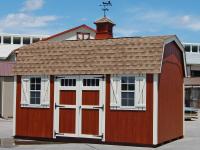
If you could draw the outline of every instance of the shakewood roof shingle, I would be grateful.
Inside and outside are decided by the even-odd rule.
[[[161,63],[163,51],[164,42],[169,39],[176,36],[155,36],[153,37],[147,37],[119,38],[100,40],[67,41],[61,42],[52,42],[44,41],[20,48],[17,55],[17,62],[13,70],[15,75],[61,75],[84,74],[123,74],[146,73],[160,73]]]

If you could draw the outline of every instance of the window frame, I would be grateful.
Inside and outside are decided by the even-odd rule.
[[[32,76],[28,76],[24,75],[26,76],[21,76],[21,100],[20,104],[22,108],[50,108],[50,76],[48,75],[40,75]],[[40,104],[31,104],[31,78],[39,78],[41,79],[40,84]],[[22,94],[24,91],[23,82],[28,82],[25,84],[29,84],[26,87],[25,91],[27,95],[22,95]],[[45,87],[45,91],[43,91],[44,89]],[[44,96],[44,95],[45,95],[45,99]],[[25,98],[26,100],[23,99]],[[48,95],[46,95],[44,94],[46,94]]]
[[[125,107],[123,108],[130,107],[135,107],[135,98],[136,100],[135,91],[136,93],[135,88],[135,83],[136,79],[135,78],[137,77],[133,76],[129,75],[129,76],[124,75],[120,77],[121,79],[120,78],[121,83],[120,81],[121,85],[120,95],[121,95],[120,101],[121,103],[120,102],[121,107]],[[124,106],[122,101],[124,100],[122,99],[127,99],[127,104],[128,103],[130,103],[128,101],[130,101],[130,98],[126,97],[128,98],[123,98],[123,93],[134,93],[133,96],[134,94],[133,102],[134,100],[134,105],[131,106],[131,105]],[[133,83],[129,83],[129,81],[128,81],[130,77],[134,77],[134,82]],[[129,85],[134,85],[134,90],[129,90],[128,87],[129,89]],[[127,78],[127,82],[125,83],[122,82],[122,78]],[[127,87],[127,89],[125,90],[123,90],[123,85],[126,85]]]
[[[141,111],[146,111],[146,98],[147,100],[146,93],[146,78],[147,80],[146,74],[138,75],[139,74],[134,74],[132,75],[112,75],[110,81],[111,79],[110,92],[111,96],[110,109],[113,110],[124,110]],[[133,76],[135,77],[135,85],[134,102],[134,106],[122,106],[121,93],[121,78],[124,77],[130,77]],[[140,94],[141,94],[139,90],[140,87],[139,82],[140,82],[139,80],[142,76],[144,84],[143,91],[145,93],[141,93],[143,94],[142,100],[143,104],[141,106],[140,101]],[[117,91],[116,96],[113,95],[112,89],[115,89],[116,87]],[[113,104],[113,98],[115,99],[114,97],[116,97],[117,104]],[[115,84],[113,86],[112,83],[115,77],[117,80]]]
[[[30,77],[30,87],[29,92],[30,90],[29,104],[32,105],[41,105],[41,98],[42,94],[41,96],[42,90],[42,77]],[[36,98],[39,98],[39,103],[35,103],[36,104],[31,103],[31,98],[34,98],[31,96],[31,92],[35,92],[36,93],[37,92],[38,94],[38,91],[40,96],[38,97],[35,96],[34,99],[35,97],[35,102],[36,102]],[[37,90],[37,85],[39,84],[40,86],[40,90]],[[35,82],[33,83],[31,83],[32,78],[33,79],[35,79]],[[30,88],[32,88],[32,84],[33,86],[34,84],[35,88],[34,90]],[[37,84],[37,79],[40,79],[40,83],[38,83]]]
[[[77,32],[77,40],[88,40],[90,39],[91,35],[89,32]],[[88,37],[89,38],[85,39],[85,35],[88,35]],[[79,38],[79,34],[81,37],[82,38]]]

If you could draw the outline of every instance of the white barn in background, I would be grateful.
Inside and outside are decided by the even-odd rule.
[[[16,58],[14,51],[24,45],[28,45],[39,41],[48,36],[32,35],[10,34],[7,34],[3,33],[1,34],[0,35],[0,117],[7,118],[12,117],[13,115],[13,92],[14,82],[14,78],[12,75],[12,69],[15,63]]]
[[[185,51],[186,55],[187,73],[188,77],[186,78],[185,79],[185,98],[186,106],[189,107],[193,107],[200,108],[200,43],[184,43]]]

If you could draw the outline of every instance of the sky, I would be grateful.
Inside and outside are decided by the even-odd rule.
[[[107,15],[116,25],[114,28],[114,36],[117,37],[142,36],[157,35],[176,34],[182,42],[196,42],[200,43],[200,0],[111,0],[113,6],[110,9]],[[103,17],[103,13],[99,4],[101,4],[103,0],[0,0],[0,33],[30,34],[35,35],[50,35],[84,24],[88,25],[95,29],[94,21]]]

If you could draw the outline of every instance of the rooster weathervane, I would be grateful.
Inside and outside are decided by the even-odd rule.
[[[109,11],[109,7],[113,6],[112,5],[111,1],[110,0],[108,1],[105,0],[101,3],[103,4],[98,5],[102,7],[102,11],[104,12],[104,17],[106,17],[106,11],[107,13]]]

